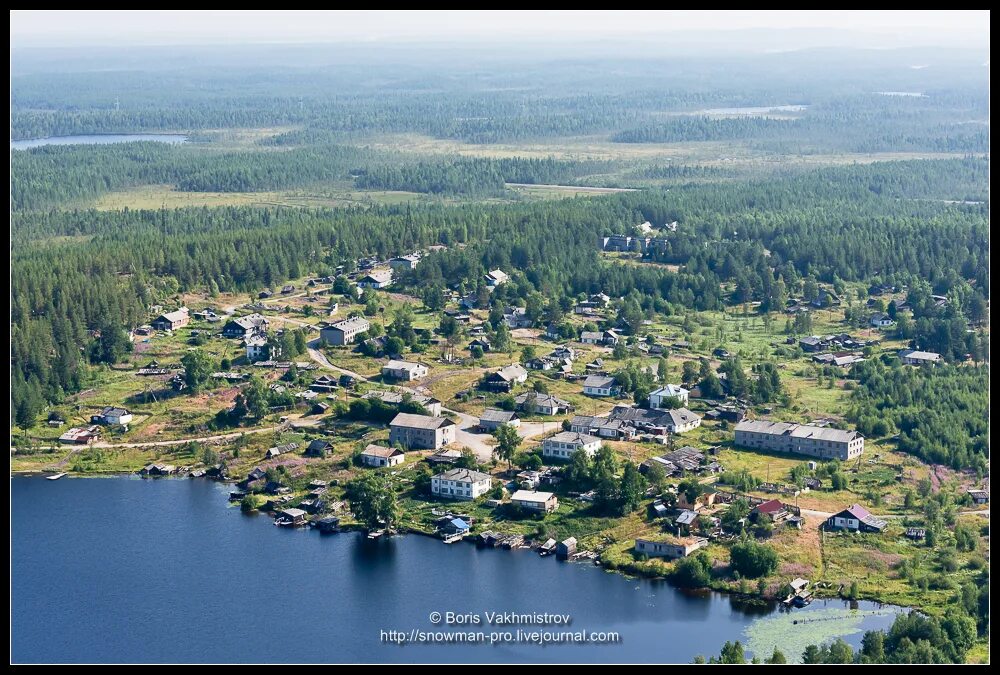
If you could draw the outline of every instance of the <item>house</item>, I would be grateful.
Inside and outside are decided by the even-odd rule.
[[[653,518],[661,518],[665,517],[670,513],[670,509],[660,500],[655,500],[650,507],[650,513]]]
[[[691,446],[684,446],[677,450],[653,457],[641,463],[639,469],[641,473],[645,473],[651,465],[656,464],[663,468],[666,475],[682,475],[690,473],[700,473],[706,470],[711,471],[711,466],[704,453]]]
[[[534,324],[527,314],[526,308],[522,307],[512,307],[502,315],[507,326],[512,329],[528,328]]]
[[[593,457],[602,444],[600,438],[585,433],[570,431],[563,431],[543,440],[542,455],[544,457],[567,460],[578,450],[583,450],[589,457]]]
[[[99,414],[91,417],[91,423],[109,426],[118,425],[127,425],[133,420],[133,414],[125,408],[115,407],[105,407]]]
[[[689,509],[682,509],[673,522],[680,527],[688,528],[697,521],[698,516],[697,512]]]
[[[306,456],[324,458],[334,450],[334,446],[331,442],[320,439],[315,439],[309,443],[303,454]]]
[[[268,449],[265,454],[266,459],[270,459],[293,451],[298,448],[298,443],[289,443],[283,445],[275,446]]]
[[[360,453],[360,459],[363,464],[374,467],[381,467],[394,466],[403,463],[406,454],[396,448],[385,447],[375,444],[370,444]]]
[[[826,522],[827,529],[834,530],[845,530],[857,532],[870,532],[881,533],[887,525],[885,521],[873,516],[867,509],[857,504],[855,504],[846,509],[829,517]]]
[[[624,420],[602,417],[577,415],[573,417],[570,423],[570,431],[611,439],[622,440],[633,438],[636,434],[635,426]]]
[[[804,338],[799,339],[799,345],[802,350],[808,352],[816,352],[825,348],[828,344],[819,336],[809,336]]]
[[[395,271],[406,271],[415,269],[422,258],[416,253],[390,259],[388,263],[391,269]]]
[[[357,287],[367,289],[380,289],[385,288],[391,285],[393,280],[393,274],[392,269],[381,269],[372,271],[361,277],[357,282]]]
[[[584,344],[603,344],[603,332],[597,331],[583,331],[580,338],[580,342]]]
[[[822,481],[817,478],[810,477],[805,479],[804,483],[805,487],[811,490],[820,489],[822,486]]]
[[[559,340],[561,336],[561,332],[558,324],[554,322],[551,322],[547,324],[544,335],[547,339],[554,340]]]
[[[979,505],[989,503],[989,494],[987,491],[978,489],[968,489],[967,493],[975,504]]]
[[[613,396],[617,396],[620,392],[620,387],[613,377],[594,375],[590,375],[584,380],[583,391],[586,395],[602,397]]]
[[[570,537],[558,543],[556,547],[556,554],[558,559],[567,559],[576,553],[577,549],[577,539],[574,537]]]
[[[398,413],[390,423],[390,444],[394,445],[398,444],[409,449],[438,449],[455,441],[456,424],[446,417],[436,417],[406,413]]]
[[[357,337],[369,330],[370,324],[365,318],[358,316],[325,325],[320,330],[320,339],[330,345],[336,345],[340,346],[354,343]]]
[[[485,376],[480,383],[480,388],[490,391],[499,392],[508,392],[512,390],[516,384],[524,383],[527,379],[527,370],[519,364],[511,364]]]
[[[913,350],[902,350],[897,354],[904,365],[913,365],[936,364],[940,363],[942,359],[941,355],[937,353]]]
[[[556,347],[550,352],[550,357],[560,360],[567,360],[572,361],[576,359],[576,350],[568,345],[564,344]]]
[[[871,327],[882,328],[886,328],[895,325],[895,322],[887,313],[879,312],[872,315],[869,320],[869,324]]]
[[[689,401],[689,390],[674,384],[668,384],[649,394],[649,404],[651,408],[663,408],[666,400],[672,398],[676,399],[685,407]]]
[[[239,338],[244,339],[251,335],[266,333],[269,322],[267,318],[258,313],[255,313],[228,321],[223,327],[222,332],[223,337],[230,338]]]
[[[244,342],[246,356],[249,362],[254,363],[261,361],[268,361],[274,358],[281,356],[281,350],[280,345],[270,343],[265,334],[255,333],[245,337]]]
[[[397,360],[390,360],[382,369],[382,378],[406,381],[417,380],[428,375],[428,366],[419,363]]]
[[[801,454],[826,459],[837,458],[844,461],[858,457],[864,451],[864,437],[857,432],[802,424],[774,422],[764,420],[752,421],[744,420],[735,426],[735,444],[740,447]]]
[[[638,554],[653,557],[660,557],[670,559],[684,558],[699,549],[707,546],[709,540],[699,537],[670,537],[658,540],[636,539],[634,550]]]
[[[172,312],[162,314],[151,322],[152,328],[163,331],[168,330],[175,330],[186,325],[191,321],[187,307],[182,307]]]
[[[473,470],[460,468],[453,468],[432,477],[431,484],[431,491],[433,495],[445,498],[461,500],[472,500],[481,496],[490,490],[492,481],[489,474]]]
[[[283,286],[281,290],[281,294],[286,294],[286,295],[291,293],[295,290],[295,286],[291,284],[287,284]]]
[[[476,347],[478,347],[485,353],[491,351],[491,344],[489,339],[485,336],[481,336],[474,339],[470,342],[468,346],[468,350],[471,351]]]
[[[562,414],[570,411],[574,408],[569,402],[549,394],[542,394],[535,392],[526,392],[519,395],[515,398],[515,405],[516,409],[529,414],[548,415],[553,415]]]
[[[553,493],[530,490],[516,490],[511,497],[511,503],[516,507],[527,511],[547,513],[554,511],[558,508],[558,499]]]
[[[812,361],[825,365],[831,365],[839,367],[847,367],[859,362],[864,361],[864,358],[859,354],[852,352],[839,352],[835,353],[829,353],[817,354],[812,357]]]
[[[498,269],[489,272],[485,275],[484,279],[488,287],[494,288],[503,284],[509,280],[509,275]]]
[[[513,412],[487,408],[482,414],[479,419],[479,428],[485,432],[492,432],[504,425],[516,428],[520,426],[520,418]]]
[[[681,434],[693,430],[701,425],[702,418],[693,412],[685,408],[679,408],[677,409],[667,410],[659,422],[667,432],[675,434]]]
[[[59,437],[59,441],[63,443],[78,444],[88,444],[98,440],[101,431],[97,425],[93,425],[88,427],[75,427],[71,428],[65,432]]]
[[[756,518],[765,518],[772,522],[778,522],[787,516],[788,512],[784,504],[775,498],[764,502],[758,505],[753,509],[753,513]]]
[[[325,374],[314,379],[312,383],[309,386],[310,389],[317,392],[330,392],[336,390],[338,386],[338,380]]]

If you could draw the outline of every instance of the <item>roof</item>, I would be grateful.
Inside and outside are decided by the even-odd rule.
[[[485,409],[480,418],[480,422],[488,422],[507,423],[519,418],[516,413],[497,409]]]
[[[567,401],[559,398],[550,394],[542,394],[535,392],[525,392],[515,397],[515,405],[524,405],[530,402],[537,406],[562,407],[566,407],[570,405]]]
[[[442,417],[435,417],[423,415],[407,413],[398,413],[390,423],[390,426],[400,426],[412,428],[429,429],[437,429],[442,427],[455,425],[450,419]]]
[[[367,456],[385,458],[389,458],[404,454],[400,449],[387,447],[374,444],[370,444],[361,452],[362,456]]]
[[[289,508],[281,511],[280,515],[286,516],[294,518],[299,517],[304,517],[308,514],[306,511],[296,508]]]
[[[735,431],[740,432],[762,433],[773,435],[787,435],[797,438],[811,438],[824,441],[847,443],[862,437],[857,431],[840,430],[833,428],[793,423],[774,422],[766,420],[745,420],[736,424]]]
[[[542,492],[530,490],[517,490],[511,497],[511,501],[517,501],[533,503],[544,503],[551,499],[554,495],[552,492]]]
[[[157,318],[166,319],[167,321],[174,322],[181,321],[188,318],[188,308],[183,307],[171,312],[163,314]]]
[[[328,441],[321,439],[315,439],[311,441],[307,447],[307,452],[313,452],[326,449],[332,447],[332,443]]]
[[[599,331],[596,332],[592,331],[583,331],[581,334],[581,340],[592,340],[601,341],[604,337],[604,333]]]
[[[595,388],[609,388],[616,385],[615,378],[606,376],[592,375],[586,378],[584,382],[584,387]]]
[[[508,280],[509,276],[501,270],[497,269],[489,272],[485,275],[496,281],[502,282]]]
[[[755,511],[765,514],[771,514],[778,513],[786,509],[783,503],[776,499],[772,499],[756,506]]]
[[[697,414],[685,408],[681,408],[665,411],[665,416],[670,418],[672,425],[677,426],[695,421],[701,419]]]
[[[668,384],[650,393],[650,396],[673,397],[682,397],[688,394],[690,391],[678,385],[672,384]]]
[[[386,369],[395,370],[413,370],[422,366],[422,364],[400,360],[389,360],[387,364],[383,367]]]
[[[697,517],[697,513],[695,511],[684,509],[676,519],[675,523],[679,524],[690,525],[695,521]]]
[[[932,361],[937,361],[941,359],[941,355],[937,353],[931,352],[912,350],[901,350],[899,353],[900,358],[905,358]]]
[[[401,403],[408,394],[411,401],[421,405],[439,403],[441,402],[437,399],[416,393],[391,391],[389,390],[374,390],[366,393],[363,398],[370,399],[378,399],[388,404],[393,404],[397,405]]]
[[[327,328],[345,331],[360,328],[365,331],[371,324],[364,318],[359,316],[347,319],[330,324]]]
[[[585,445],[597,442],[601,442],[599,438],[583,433],[568,431],[563,431],[545,440],[545,442],[551,441],[568,444]]]
[[[227,328],[231,324],[235,324],[244,329],[245,330],[249,330],[267,324],[268,322],[267,318],[257,312],[252,314],[230,320],[227,324]]]
[[[864,520],[872,515],[867,509],[860,505],[854,504],[840,513],[846,512],[859,520]]]
[[[507,381],[511,381],[523,378],[527,376],[527,371],[519,364],[511,364],[496,371],[494,374]]]
[[[454,518],[449,521],[451,525],[457,529],[468,529],[470,527],[466,521],[460,518]]]
[[[441,480],[446,480],[464,482],[478,482],[492,480],[489,474],[465,468],[453,468],[436,475],[432,477]]]
[[[368,273],[360,279],[360,282],[364,282],[369,280],[378,283],[385,283],[391,281],[393,274],[391,269],[383,269],[381,270],[375,270]]]
[[[100,415],[103,417],[107,417],[111,416],[120,417],[129,414],[129,412],[127,409],[118,407],[106,407],[101,411]]]

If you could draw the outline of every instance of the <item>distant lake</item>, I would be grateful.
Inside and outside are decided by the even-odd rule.
[[[798,645],[842,635],[856,647],[865,629],[889,627],[893,610],[861,602],[858,612],[850,612],[843,601],[820,601],[790,613],[769,607],[747,606],[732,597],[716,593],[686,594],[663,582],[630,579],[589,564],[565,563],[527,551],[488,550],[414,535],[373,542],[354,532],[323,536],[313,530],[277,528],[266,515],[248,516],[226,503],[231,486],[198,479],[144,480],[130,477],[48,480],[15,476],[11,480],[11,658],[13,662],[494,662],[690,662],[696,654],[717,655],[726,640],[747,641],[746,629],[761,625],[767,655],[777,641],[792,662]],[[410,644],[402,646],[383,642],[380,631],[517,631],[616,631],[622,639],[614,644]],[[547,612],[571,615],[570,626],[433,625],[430,612]]]
[[[774,113],[795,112],[801,112],[807,109],[808,105],[776,105],[772,106],[752,107],[739,107],[707,109],[699,112],[698,114],[713,115],[730,115],[761,116]]]
[[[22,150],[51,145],[96,145],[143,141],[150,141],[177,144],[187,142],[188,138],[186,135],[167,134],[108,134],[104,135],[88,135],[62,136],[15,141],[11,141],[11,150]]]

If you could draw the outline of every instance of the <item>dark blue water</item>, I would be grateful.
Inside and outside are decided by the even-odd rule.
[[[49,145],[94,145],[142,141],[153,141],[171,144],[183,143],[187,141],[187,136],[174,134],[100,134],[94,135],[60,136],[16,141],[11,141],[11,150],[22,150]]]
[[[688,596],[663,583],[627,579],[590,565],[563,563],[525,551],[479,550],[469,544],[446,545],[426,537],[408,536],[374,543],[356,534],[322,535],[314,531],[276,528],[266,516],[247,516],[227,505],[228,486],[201,480],[145,480],[130,478],[48,480],[18,477],[12,479],[12,661],[19,662],[277,662],[534,661],[689,662],[697,654],[717,654],[725,640],[742,639],[743,628],[762,614],[745,612],[723,595]],[[569,613],[572,631],[618,631],[622,642],[610,645],[394,645],[381,642],[381,630],[459,630],[453,626],[433,626],[428,617],[432,611],[484,613],[496,611]],[[481,625],[467,629],[486,632],[516,631],[516,627]]]

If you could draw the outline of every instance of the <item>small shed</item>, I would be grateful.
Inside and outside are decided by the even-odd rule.
[[[577,552],[577,539],[574,537],[570,537],[558,543],[556,547],[556,554],[559,559],[566,559]]]

